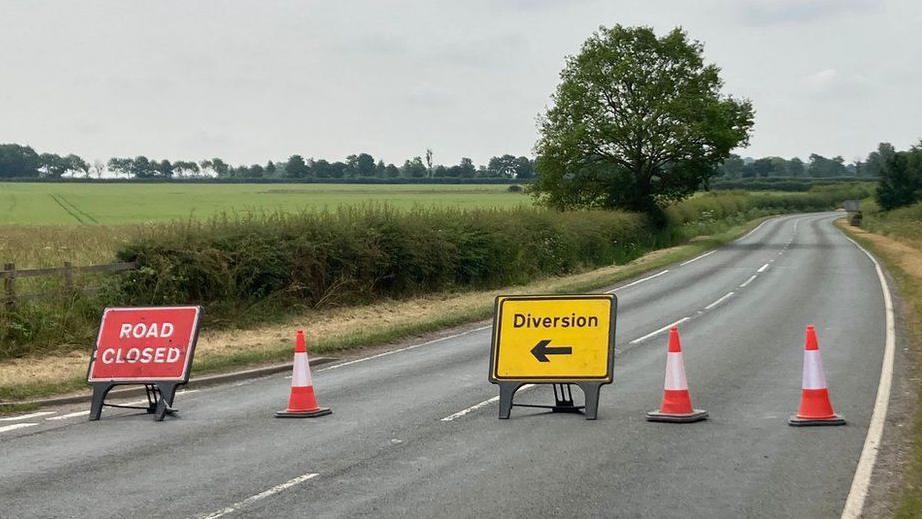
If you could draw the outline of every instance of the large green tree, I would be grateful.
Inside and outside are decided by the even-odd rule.
[[[750,102],[723,95],[719,67],[704,62],[702,45],[677,28],[660,38],[648,27],[616,27],[601,28],[585,42],[579,54],[568,58],[550,108],[540,122],[538,177],[533,192],[537,198],[556,208],[592,207],[623,208],[659,214],[659,205],[689,196],[713,175],[734,148],[747,144],[754,113]]]

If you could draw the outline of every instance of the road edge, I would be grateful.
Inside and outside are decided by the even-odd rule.
[[[844,508],[840,517],[844,519],[858,519],[861,515],[869,492],[871,479],[882,439],[890,401],[895,357],[896,329],[893,300],[890,287],[881,265],[874,255],[853,239],[842,229],[837,226],[843,236],[862,252],[871,260],[875,267],[884,297],[886,337],[878,389],[874,407],[863,446]]]

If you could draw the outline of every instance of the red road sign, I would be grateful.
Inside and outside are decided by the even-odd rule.
[[[187,381],[198,333],[201,308],[197,306],[178,306],[171,307],[107,308],[104,312],[97,341],[88,371],[88,382],[106,382]]]

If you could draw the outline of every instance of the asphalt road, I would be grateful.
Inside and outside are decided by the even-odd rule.
[[[322,405],[332,406],[334,415],[314,420],[276,420],[271,415],[286,402],[289,381],[281,375],[178,395],[181,417],[156,424],[144,414],[107,410],[99,423],[64,411],[0,423],[0,517],[203,517],[213,514],[241,517],[829,517],[841,514],[866,436],[880,377],[885,331],[884,301],[872,261],[833,227],[834,213],[782,217],[768,222],[744,238],[690,263],[668,267],[668,272],[614,291],[620,297],[615,382],[602,390],[598,421],[516,407],[509,421],[497,420],[496,387],[487,382],[490,329],[485,327],[358,362],[317,367],[313,380]],[[666,333],[649,334],[685,317],[680,327],[693,403],[710,411],[709,421],[686,425],[648,423],[643,412],[658,405],[662,390]],[[816,324],[833,403],[850,424],[839,428],[792,428],[785,422],[799,402],[804,327]],[[547,403],[554,399],[547,385],[520,392],[516,402]],[[38,424],[13,429],[14,423]]]

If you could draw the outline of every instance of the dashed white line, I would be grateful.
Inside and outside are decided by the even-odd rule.
[[[290,480],[284,483],[275,486],[258,494],[254,495],[220,510],[200,516],[200,519],[215,519],[234,512],[255,502],[271,496],[292,487],[319,476],[319,473],[308,473]]]
[[[83,416],[88,416],[90,412],[88,409],[84,411],[80,411],[67,414],[63,415],[46,418],[46,420],[63,420]]]
[[[28,414],[16,416],[0,418],[0,422],[7,421],[12,421],[27,420],[33,418],[55,414],[55,411],[41,411]]]
[[[613,293],[616,291],[628,288],[663,275],[670,271],[667,269],[652,275],[648,276],[627,284],[605,292],[608,293]]]
[[[388,351],[367,357],[353,360],[316,370],[318,372],[322,372],[332,370],[366,361],[391,355],[397,353],[414,349],[439,342],[448,340],[467,335],[479,331],[491,328],[493,325],[486,325],[459,333],[435,339],[406,347]]]
[[[758,273],[761,273],[768,269],[770,265],[770,263],[766,263],[757,270]]]
[[[710,310],[717,306],[734,295],[734,291],[731,291],[709,305],[705,306],[705,310]]]
[[[885,311],[885,323],[886,333],[881,373],[876,398],[865,440],[843,512],[840,517],[850,519],[862,516],[863,507],[870,485],[872,472],[875,464],[885,424],[890,396],[895,354],[895,325],[893,304],[888,283],[879,262],[865,249],[851,238],[844,236],[870,258],[874,265],[882,289]]]
[[[754,280],[758,277],[758,274],[753,274],[753,275],[741,284],[739,286],[740,288],[744,288],[747,286]]]
[[[439,421],[445,422],[449,422],[487,406],[499,400],[499,396],[495,396],[458,412],[443,418]],[[517,391],[520,392],[536,387],[534,384],[526,384]]]
[[[17,423],[10,425],[0,427],[0,433],[5,432],[26,428],[38,425],[38,423]]]
[[[713,250],[681,263],[680,266],[684,266],[699,260],[712,254],[718,251],[716,250],[717,249]]]
[[[630,344],[636,344],[663,332],[664,332],[677,325],[690,320],[690,317],[684,317],[676,321],[661,328],[657,330],[634,340],[630,341]]]

